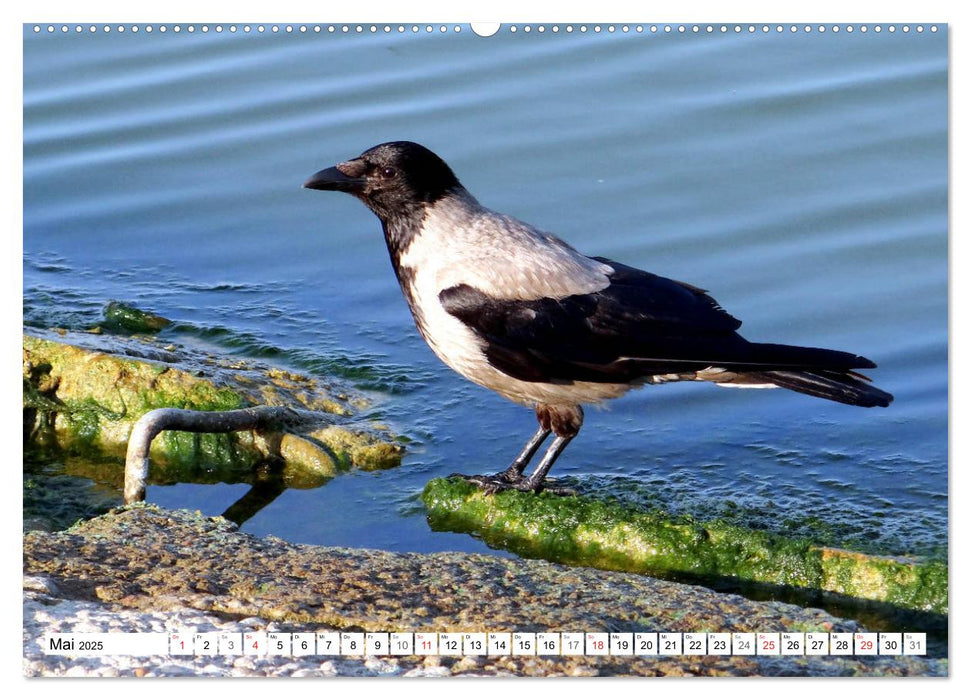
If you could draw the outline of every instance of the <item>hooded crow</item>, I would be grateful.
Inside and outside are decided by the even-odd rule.
[[[870,360],[850,353],[814,348],[749,342],[736,332],[741,324],[702,289],[602,258],[585,256],[560,239],[512,217],[484,208],[462,185],[448,165],[433,152],[414,142],[383,143],[352,159],[315,173],[304,184],[305,188],[348,192],[359,199],[380,218],[393,267],[420,333],[437,356],[459,374],[515,402],[534,409],[540,427],[509,467],[496,475],[464,477],[492,492],[508,489],[543,491],[547,474],[558,456],[581,429],[584,404],[599,404],[641,385],[690,380],[739,387],[779,387],[855,406],[888,406],[894,397],[874,387],[856,369],[876,367]],[[524,477],[525,469],[551,432],[555,437],[533,472]]]

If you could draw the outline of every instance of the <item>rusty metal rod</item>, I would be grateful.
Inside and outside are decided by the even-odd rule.
[[[245,430],[266,430],[306,420],[298,412],[286,407],[270,406],[259,406],[237,410],[212,412],[170,408],[155,409],[144,414],[134,425],[128,441],[125,470],[124,501],[126,505],[145,499],[149,462],[149,453],[152,440],[163,430],[173,430],[189,432],[221,433]]]

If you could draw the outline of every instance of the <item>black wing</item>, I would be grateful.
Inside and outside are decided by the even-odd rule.
[[[701,289],[604,259],[596,258],[614,268],[610,285],[601,291],[556,299],[546,298],[525,301],[496,299],[468,285],[457,285],[441,292],[439,298],[446,311],[468,325],[486,342],[486,357],[495,368],[524,381],[563,382],[578,381],[625,382],[649,375],[691,372],[715,365],[739,371],[824,367],[836,369],[874,366],[868,360],[846,353],[808,348],[750,343],[735,332],[741,324]]]

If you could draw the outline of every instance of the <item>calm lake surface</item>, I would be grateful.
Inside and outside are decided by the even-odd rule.
[[[98,324],[108,300],[122,300],[179,322],[164,340],[325,376],[336,373],[372,396],[376,415],[413,441],[400,469],[342,474],[318,490],[288,490],[242,527],[300,542],[417,551],[488,549],[470,535],[431,532],[417,496],[428,479],[456,472],[483,473],[506,467],[536,426],[532,413],[467,382],[441,364],[420,339],[393,275],[377,218],[347,195],[301,190],[306,176],[386,140],[415,140],[441,154],[480,202],[554,232],[579,249],[701,286],[744,323],[742,333],[752,340],[830,347],[865,355],[880,365],[868,374],[897,398],[890,408],[863,410],[784,391],[741,391],[691,384],[648,387],[587,415],[586,425],[553,471],[579,486],[675,511],[728,517],[784,533],[828,533],[829,541],[889,553],[942,553],[947,545],[947,176],[947,30],[911,32],[761,32],[628,32],[503,29],[490,39],[455,31],[369,33],[287,32],[169,31],[41,33],[24,28],[24,324],[84,329]],[[248,490],[246,485],[184,485],[148,488],[148,501],[219,514]]]

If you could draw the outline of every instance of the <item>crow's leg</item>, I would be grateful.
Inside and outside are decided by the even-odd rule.
[[[540,405],[535,409],[540,428],[509,468],[495,475],[464,477],[469,481],[481,486],[488,494],[511,489],[523,491],[539,492],[544,490],[563,495],[573,494],[569,489],[551,486],[546,483],[546,477],[554,463],[570,441],[578,434],[583,421],[583,412],[580,406],[571,406],[565,407],[545,405]],[[527,479],[522,476],[524,469],[551,432],[557,436],[546,451],[538,466]]]
[[[532,459],[538,449],[551,433],[551,430],[540,426],[536,433],[529,440],[521,452],[509,467],[505,470],[495,475],[497,478],[510,483],[516,482],[522,479],[522,475],[526,467]]]
[[[556,437],[531,475],[513,485],[515,489],[539,492],[544,490],[562,495],[572,495],[572,491],[562,487],[556,487],[546,484],[546,476],[556,460],[568,444],[579,432],[582,425],[584,416],[582,408],[578,405],[565,406],[539,405],[535,411],[541,427],[552,430]]]
[[[529,440],[521,452],[507,469],[494,475],[475,475],[469,476],[458,474],[452,476],[459,476],[482,487],[488,492],[492,493],[509,487],[509,485],[523,481],[523,472],[535,454],[538,449],[551,433],[550,429],[540,426],[536,433]]]
[[[521,490],[539,492],[544,490],[559,495],[571,495],[575,493],[570,489],[546,484],[545,479],[553,464],[574,436],[562,436],[558,435],[550,446],[533,472],[528,478],[511,486]]]

